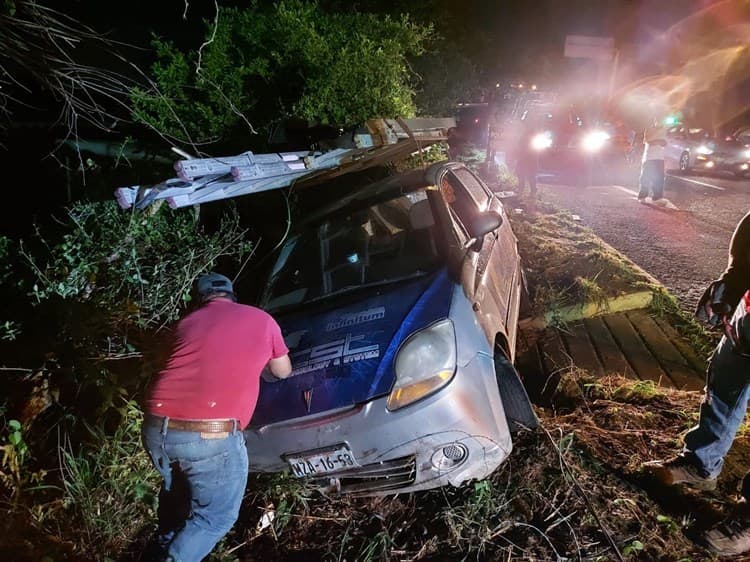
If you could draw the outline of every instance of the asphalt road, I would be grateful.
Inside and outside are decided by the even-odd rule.
[[[590,227],[605,241],[626,255],[665,285],[679,300],[682,308],[692,311],[706,285],[720,274],[726,266],[730,237],[737,223],[750,208],[750,181],[719,174],[711,175],[668,176],[665,189],[665,196],[671,204],[664,208],[640,203],[636,200],[638,167],[617,174],[617,179],[612,178],[601,185],[583,187],[557,183],[553,175],[540,175],[540,196],[580,217],[582,223]]]

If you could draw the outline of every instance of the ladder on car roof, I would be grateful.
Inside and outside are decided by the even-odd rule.
[[[354,135],[351,147],[338,148],[328,151],[305,151],[259,154],[247,152],[234,156],[180,160],[173,165],[178,176],[150,186],[137,185],[117,188],[114,195],[122,209],[145,209],[157,200],[166,200],[173,209],[285,187],[301,182],[311,185],[318,179],[327,179],[338,175],[405,158],[427,146],[447,140],[447,130],[456,124],[452,118],[435,119],[385,119],[369,120],[366,124],[368,132]]]

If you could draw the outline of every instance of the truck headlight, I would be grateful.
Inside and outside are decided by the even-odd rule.
[[[703,145],[696,147],[696,153],[698,154],[705,155],[709,155],[713,153],[713,150],[707,146]]]
[[[596,130],[588,133],[583,137],[581,147],[588,152],[596,152],[602,149],[606,142],[610,137],[610,135],[604,131]]]
[[[550,132],[546,132],[536,134],[532,137],[531,142],[531,146],[533,150],[540,151],[551,147],[552,143],[552,136]]]
[[[413,334],[404,342],[396,357],[394,366],[396,381],[387,401],[387,408],[392,411],[412,403],[436,391],[446,385],[452,378],[456,369],[456,344],[453,324],[450,319],[445,319]]]

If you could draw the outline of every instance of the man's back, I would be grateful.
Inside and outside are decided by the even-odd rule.
[[[158,373],[146,404],[147,411],[154,415],[182,419],[239,419],[242,428],[247,425],[257,402],[260,373],[269,360],[287,354],[279,327],[270,315],[259,309],[236,303],[228,299],[215,299],[185,317],[176,326],[171,354],[165,367]]]

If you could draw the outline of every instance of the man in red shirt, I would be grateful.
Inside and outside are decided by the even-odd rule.
[[[143,428],[144,445],[164,480],[159,502],[159,546],[164,554],[163,560],[185,562],[201,561],[231,528],[237,518],[247,481],[248,459],[243,430],[250,420],[258,398],[260,376],[265,366],[276,377],[285,378],[291,374],[291,362],[278,325],[270,315],[260,309],[236,303],[231,281],[223,275],[211,273],[199,276],[196,287],[202,305],[178,322],[172,333],[170,355],[152,383],[145,405],[146,415]]]

